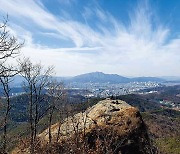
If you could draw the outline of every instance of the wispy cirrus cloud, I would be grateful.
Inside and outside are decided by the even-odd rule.
[[[26,46],[22,49],[23,55],[30,56],[33,60],[37,61],[41,60],[45,64],[52,64],[56,66],[57,74],[60,75],[71,75],[93,71],[103,71],[109,73],[116,73],[124,75],[135,75],[133,76],[142,75],[150,76],[165,75],[180,75],[180,71],[177,66],[180,66],[180,58],[179,54],[180,44],[180,38],[169,38],[171,30],[167,27],[163,25],[158,21],[155,21],[155,15],[147,2],[147,1],[140,3],[129,16],[129,24],[125,25],[114,17],[111,13],[95,5],[94,8],[89,8],[87,4],[80,15],[85,21],[74,20],[72,12],[67,12],[61,8],[64,13],[58,16],[52,13],[44,6],[43,1],[39,1],[31,0],[27,1],[15,0],[10,0],[6,1],[0,0],[1,13],[8,13],[12,18],[19,21],[19,25],[22,26],[23,31],[19,31],[17,27],[13,25],[14,31],[17,30],[17,35],[24,36],[24,39],[27,40]],[[40,44],[34,40],[36,29],[46,37],[52,37],[61,41],[63,40],[69,43],[69,47],[59,47],[55,49],[53,47]],[[28,28],[24,23],[28,24],[36,28],[34,29]],[[14,20],[12,24],[18,24]],[[68,2],[70,6],[71,1]]]
[[[68,5],[72,5],[78,1],[75,0],[59,0],[57,1],[61,4]]]

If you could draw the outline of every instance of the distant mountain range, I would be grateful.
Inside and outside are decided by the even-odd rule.
[[[90,83],[88,82],[95,83],[109,83],[114,84],[121,83],[138,82],[146,82],[150,81],[155,82],[162,82],[166,81],[166,80],[162,78],[152,77],[140,77],[130,78],[122,76],[115,74],[107,74],[100,72],[91,72],[93,73],[89,73],[78,75],[79,76],[69,77],[53,77],[59,81],[63,81],[65,83]],[[15,75],[13,82],[12,81],[12,86],[15,87],[21,86],[24,79],[21,76],[17,75],[16,77]]]
[[[100,72],[91,72],[93,73],[88,73],[80,75],[70,78],[64,81],[69,82],[85,83],[89,82],[94,83],[110,83],[114,84],[121,83],[138,82],[146,82],[150,81],[157,82],[162,82],[166,80],[160,78],[154,77],[143,77],[129,78],[115,74],[107,74]]]
[[[115,74],[105,74],[101,72],[91,72],[93,73],[89,73],[76,76],[71,78],[66,81],[70,82],[85,83],[89,82],[96,83],[122,83],[130,82],[129,81],[129,79],[125,77]]]

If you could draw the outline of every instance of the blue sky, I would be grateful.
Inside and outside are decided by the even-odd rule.
[[[25,40],[25,44],[21,51],[21,56],[26,56],[31,58],[35,62],[41,61],[44,66],[55,65],[56,75],[61,76],[70,76],[88,72],[101,71],[107,73],[114,73],[127,76],[180,76],[180,7],[180,0],[0,0],[0,17],[1,21],[7,13],[9,16],[9,29],[12,34],[19,38],[20,41]]]

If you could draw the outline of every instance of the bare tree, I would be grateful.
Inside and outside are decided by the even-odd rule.
[[[0,24],[0,75],[1,77],[4,73],[4,71],[5,71],[11,71],[15,69],[13,68],[12,67],[11,70],[7,67],[4,67],[7,65],[3,65],[8,61],[8,59],[16,57],[19,53],[19,49],[22,47],[23,43],[19,43],[16,37],[12,36],[8,30],[7,31],[8,15],[4,20],[2,24]]]
[[[10,85],[9,85],[12,79],[10,79],[18,73],[18,70],[13,66],[11,66],[7,63],[9,62],[8,60],[17,56],[18,54],[19,56],[19,49],[22,47],[23,43],[19,43],[16,37],[12,36],[8,30],[7,31],[8,15],[4,20],[2,24],[0,24],[0,83],[3,89],[3,94],[5,98],[5,103],[6,101],[5,108],[6,106],[5,113],[3,123],[3,153],[6,153],[7,147],[7,128],[9,113],[11,108],[10,101]]]
[[[68,102],[68,98],[67,93],[64,88],[64,84],[62,84],[62,96],[60,100],[60,103],[56,104],[56,109],[57,109],[59,114],[58,125],[56,140],[56,142],[58,142],[60,138],[61,132],[60,134],[61,129],[61,125],[63,122],[66,115],[66,117],[68,116],[67,111],[68,113],[67,106]]]
[[[34,153],[35,144],[36,140],[37,132],[37,125],[42,116],[39,111],[40,111],[40,104],[43,100],[44,99],[43,95],[43,91],[48,84],[49,84],[49,80],[53,71],[53,67],[49,67],[46,69],[45,70],[41,64],[33,64],[30,60],[29,58],[24,58],[23,60],[19,60],[20,74],[24,77],[25,81],[23,86],[28,95],[29,99],[29,115],[30,133],[31,134],[30,141],[30,152],[33,153]]]
[[[64,94],[63,89],[64,91],[64,87],[63,83],[60,82],[60,83],[55,80],[52,80],[49,85],[48,88],[48,89],[47,93],[50,98],[49,103],[49,126],[48,130],[49,128],[48,134],[49,132],[49,144],[51,144],[52,140],[52,138],[51,129],[53,116],[55,109],[60,109],[57,107],[59,107],[61,103],[62,106],[62,102]],[[59,135],[59,130],[58,133]]]
[[[0,85],[1,85],[3,89],[3,93],[4,99],[6,103],[5,104],[5,111],[3,123],[3,150],[2,148],[3,153],[6,153],[7,151],[6,152],[7,148],[7,128],[9,113],[11,108],[10,99],[10,85],[9,85],[11,81],[11,72],[3,71],[3,76],[0,77]]]
[[[41,106],[40,105],[44,100],[46,96],[45,97],[45,92],[42,91],[45,90],[46,86],[47,88],[50,83],[51,77],[51,76],[53,72],[53,68],[52,66],[47,68],[48,69],[43,69],[42,64],[41,66],[41,70],[39,75],[37,85],[35,82],[33,86],[34,87],[35,99],[34,106],[35,104],[35,111],[34,128],[35,128],[34,131],[34,139],[36,138],[37,134],[37,124],[38,124],[40,120],[43,116],[48,110],[50,108],[47,108],[44,112],[40,113],[39,111]]]

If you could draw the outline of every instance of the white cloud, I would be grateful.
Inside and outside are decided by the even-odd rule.
[[[58,0],[60,4],[69,5],[71,5],[77,1],[75,0]]]
[[[43,5],[32,0],[27,1],[15,0],[10,0],[6,1],[0,0],[1,10],[14,18],[20,19],[24,22],[35,25],[45,30],[44,35],[49,35],[52,37],[67,40],[74,42],[74,47],[53,49],[53,48],[40,45],[33,41],[33,33],[25,29],[26,27],[20,32],[17,27],[13,25],[14,31],[17,31],[18,35],[24,36],[24,38],[27,42],[22,51],[25,56],[30,56],[35,61],[41,60],[46,65],[55,65],[57,71],[57,75],[73,75],[93,71],[103,71],[107,73],[117,73],[123,75],[132,75],[136,76],[140,75],[149,76],[172,75],[180,75],[180,69],[177,67],[180,66],[180,37],[168,40],[171,32],[169,28],[154,20],[154,15],[151,7],[150,10],[148,3],[141,3],[130,16],[130,22],[129,26],[126,26],[116,19],[108,12],[102,10],[99,6],[92,9],[85,7],[84,12],[82,15],[86,21],[85,23],[80,22],[73,19],[73,15],[64,13],[66,15],[59,18],[47,11]],[[88,20],[94,17],[99,20],[95,21],[94,27],[89,27]]]

